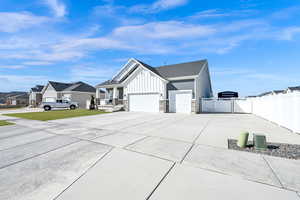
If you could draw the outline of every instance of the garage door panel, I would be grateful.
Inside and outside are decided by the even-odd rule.
[[[51,97],[47,97],[43,99],[46,101],[44,102],[55,102],[56,101],[55,98]]]
[[[159,112],[159,95],[157,94],[130,94],[129,97],[129,111],[146,112]]]
[[[192,92],[190,91],[170,91],[169,94],[169,110],[170,112],[183,113],[191,113],[191,108]]]

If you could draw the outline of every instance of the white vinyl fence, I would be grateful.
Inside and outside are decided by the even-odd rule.
[[[252,104],[251,100],[247,99],[223,99],[207,98],[203,98],[201,102],[202,112],[215,113],[251,113],[252,111]]]
[[[216,99],[212,98],[208,99],[202,99],[201,104],[202,112],[217,113],[251,113],[266,119],[275,123],[283,127],[285,127],[295,132],[300,133],[300,92],[291,92],[293,93],[288,93],[269,95],[264,96],[260,97],[241,99]]]
[[[260,97],[252,98],[252,113],[275,123],[279,125],[287,128],[295,132],[300,133],[300,92],[293,92],[291,93],[280,94],[274,95],[269,95]]]

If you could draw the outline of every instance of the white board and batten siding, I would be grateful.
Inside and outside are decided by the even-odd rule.
[[[55,89],[54,89],[49,83],[43,95],[43,101],[46,102],[55,102],[58,97],[58,95]]]
[[[142,68],[139,68],[137,72],[132,76],[124,87],[124,94],[127,96],[131,94],[139,94],[156,93],[160,95],[160,99],[165,99],[166,95],[165,93],[166,89],[166,83],[160,78],[154,74],[147,70]]]
[[[139,67],[136,71],[128,80],[124,86],[124,99],[128,100],[129,111],[157,112],[159,112],[159,102],[161,99],[165,99],[166,95],[165,93],[166,89],[166,83],[160,78],[155,74],[141,67]]]

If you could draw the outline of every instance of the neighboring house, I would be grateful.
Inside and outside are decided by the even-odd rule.
[[[265,92],[258,95],[258,97],[264,97],[262,96],[272,95],[274,93],[271,91],[267,91],[269,92]]]
[[[295,86],[297,87],[288,87],[286,91],[287,93],[296,92],[300,93],[300,86]]]
[[[284,90],[274,90],[271,92],[275,95],[284,93]]]
[[[123,105],[126,111],[164,112],[197,113],[200,111],[200,98],[208,98],[213,96],[207,60],[203,60],[192,62],[156,67],[152,67],[136,59],[131,58],[112,79],[104,82],[96,86],[97,90],[96,98],[100,100],[100,105]],[[105,97],[103,100],[99,95],[100,89],[106,89]]]
[[[22,93],[24,94],[20,94],[12,96],[7,97],[6,105],[7,103],[7,105],[18,106],[28,106],[29,102],[29,94],[27,93]]]
[[[78,103],[80,108],[86,108],[86,104],[87,100],[90,100],[92,95],[95,96],[96,89],[94,87],[83,82],[67,83],[49,81],[47,85],[43,88],[42,93],[43,102],[54,102],[58,100],[68,100],[73,101]]]
[[[40,105],[42,101],[42,91],[44,87],[45,86],[40,85],[36,85],[33,89],[32,87],[29,94],[29,105],[34,106],[32,107],[36,107]]]
[[[5,104],[6,106],[7,98],[11,96],[15,96],[21,94],[26,94],[26,92],[23,92],[14,91],[10,92],[0,92],[0,104]]]

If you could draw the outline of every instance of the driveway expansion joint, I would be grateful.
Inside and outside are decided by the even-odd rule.
[[[140,142],[146,139],[152,137],[150,136],[146,136],[133,142],[123,147],[125,149],[126,149],[130,146]]]
[[[95,163],[85,170],[85,172],[84,172],[77,178],[68,186],[62,191],[54,198],[52,199],[55,200],[57,199],[66,191],[81,178],[88,173],[88,171],[94,167],[96,165],[105,157],[114,149],[114,147],[110,147],[112,148],[110,149],[95,162]]]
[[[162,178],[156,186],[151,192],[147,198],[145,199],[148,200],[149,200],[153,194],[161,184],[166,178],[171,171],[174,167],[176,163],[173,163],[173,164],[170,168]]]
[[[10,164],[0,167],[0,169],[3,169],[10,166],[23,162],[27,160],[29,160],[43,155],[57,150],[68,146],[76,143],[80,142],[79,138],[77,141],[72,142],[68,144],[66,144],[62,146],[55,148],[43,153],[38,154],[34,156],[32,156],[28,158],[14,162]],[[39,141],[31,142],[31,144],[37,142],[41,141],[41,140],[37,140]],[[44,140],[49,139],[51,138],[44,138],[46,139],[41,139]],[[25,145],[30,144],[28,143],[24,144],[23,145]],[[53,138],[58,136],[52,136],[54,137],[50,137]],[[21,146],[22,146],[22,145],[18,145]]]
[[[279,183],[280,183],[281,187],[282,188],[287,189],[289,188],[285,188],[280,179],[276,173],[273,169],[269,162],[268,162],[266,158],[265,160],[265,158],[262,154],[261,156],[266,163],[267,165],[270,169]]]
[[[210,119],[201,130],[194,140],[193,141],[192,145],[191,146],[184,156],[183,157],[180,162],[181,165],[185,159],[190,152],[196,144],[196,142],[200,136],[209,124],[209,122],[212,120]]]
[[[123,147],[122,149],[132,152],[137,153],[139,154],[148,156],[159,159],[170,162],[175,163],[175,161],[160,157],[146,153],[140,152],[141,151],[136,151],[131,149],[125,148]]]

